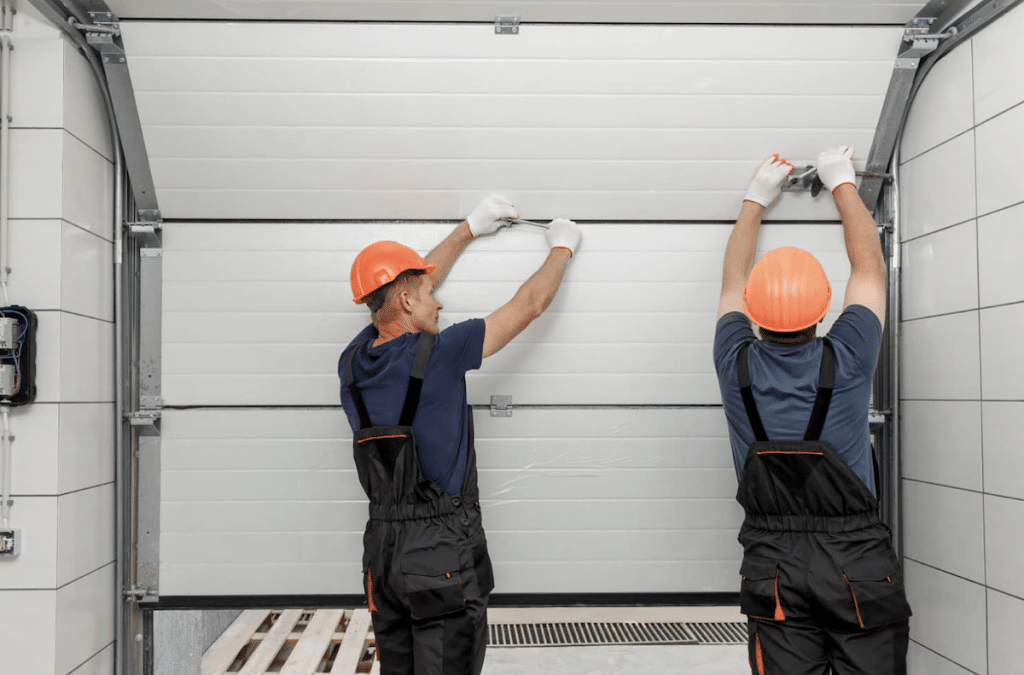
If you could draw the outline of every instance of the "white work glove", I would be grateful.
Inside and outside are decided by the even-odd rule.
[[[572,220],[562,218],[558,218],[550,222],[550,226],[546,233],[547,241],[551,249],[558,248],[565,248],[569,250],[571,257],[580,243],[582,237],[582,233],[578,225]]]
[[[768,207],[781,193],[782,186],[788,176],[793,170],[794,166],[776,154],[774,154],[763,162],[755,174],[743,200],[757,203],[764,207]]]
[[[466,219],[469,225],[472,235],[476,237],[485,234],[491,234],[495,232],[510,219],[516,219],[520,216],[513,204],[505,198],[499,195],[491,195],[480,202]]]
[[[821,152],[818,156],[817,165],[817,173],[823,184],[832,192],[839,186],[845,183],[855,184],[856,176],[852,160],[854,149],[849,146],[841,146],[841,147]]]

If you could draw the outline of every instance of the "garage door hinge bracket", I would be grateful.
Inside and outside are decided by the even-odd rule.
[[[124,595],[127,600],[134,603],[155,602],[159,600],[159,594],[155,589],[149,588],[142,588],[134,587],[124,590]]]
[[[495,20],[495,34],[519,34],[520,17],[516,15],[496,15]]]
[[[512,417],[512,395],[492,395],[491,400],[490,413],[491,417]]]
[[[130,426],[139,436],[160,436],[161,411],[150,409],[148,410],[141,410],[127,415]]]
[[[150,214],[140,213],[141,221],[127,223],[130,234],[140,240],[141,246],[147,249],[162,249],[162,223],[160,219],[159,212],[155,212],[156,216],[154,217]]]
[[[904,42],[910,43],[910,46],[901,51],[896,62],[897,68],[917,68],[917,60],[934,51],[942,40],[951,37],[958,32],[954,26],[944,33],[931,33],[931,27],[936,19],[932,17],[916,17],[906,24],[903,38]]]

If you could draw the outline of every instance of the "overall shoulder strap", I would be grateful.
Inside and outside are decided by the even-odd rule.
[[[423,381],[431,352],[436,336],[430,333],[422,332],[420,336],[416,354],[410,376],[405,399],[399,423],[400,426],[410,426],[417,409]],[[354,380],[353,361],[358,348],[351,351],[346,361],[346,384],[352,397],[360,419],[360,428],[365,429],[373,426],[368,414],[363,398]]]
[[[431,333],[421,332],[418,347],[411,372],[407,392],[399,422],[399,426],[411,426],[418,406],[423,381],[436,335]]]
[[[817,394],[808,425],[804,436],[804,440],[818,441],[820,438],[828,411],[834,387],[835,355],[833,347],[828,339],[824,337]]]
[[[749,371],[748,356],[749,348],[752,343],[748,342],[742,346],[739,352],[737,362],[739,383],[742,397],[749,421],[753,430],[756,440],[764,442],[769,440],[764,428],[753,397]]]

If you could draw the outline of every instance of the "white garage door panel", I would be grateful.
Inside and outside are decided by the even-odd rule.
[[[826,147],[848,142],[868,152],[901,34],[891,27],[612,26],[582,25],[527,26],[519,36],[496,36],[488,25],[270,24],[123,23],[140,115],[162,212],[166,219],[459,219],[486,193],[498,189],[519,203],[527,216],[600,220],[725,220],[733,217],[756,162],[775,150],[807,163]],[[778,205],[777,218],[815,220],[833,217],[827,201],[795,198]]]
[[[475,413],[481,502],[501,592],[733,592],[739,552],[735,537],[742,515],[734,499],[736,486],[723,413],[717,408],[518,409],[511,418],[493,418],[483,410]],[[340,409],[167,409],[164,414],[161,531],[161,591],[162,595],[360,593],[361,534],[366,520],[366,502],[351,465],[351,434]],[[520,577],[538,563],[552,565],[551,575]],[[565,572],[575,561],[580,565],[575,575]]]
[[[338,397],[337,359],[344,345],[368,322],[366,309],[351,303],[348,276],[352,258],[366,243],[383,238],[397,238],[425,252],[451,230],[452,224],[331,223],[169,224],[164,233],[163,395],[168,405],[337,405]],[[720,400],[711,353],[723,253],[730,225],[616,224],[587,223],[582,245],[552,306],[512,344],[467,377],[471,403],[488,404],[492,394],[510,394],[517,404],[719,404]],[[485,316],[507,301],[542,261],[547,246],[540,230],[522,227],[472,242],[437,293],[444,305],[442,325]],[[815,250],[833,281],[834,300],[826,328],[839,312],[849,270],[840,227],[834,225],[764,226],[761,238],[762,250],[795,243]]]

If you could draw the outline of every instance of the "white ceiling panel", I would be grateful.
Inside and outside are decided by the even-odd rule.
[[[842,24],[905,24],[924,4],[923,0],[620,0],[524,0],[493,2],[482,0],[362,0],[107,0],[108,7],[124,19],[209,19],[296,21],[382,21],[483,22],[493,21],[496,15],[519,15],[523,22],[612,23]]]

